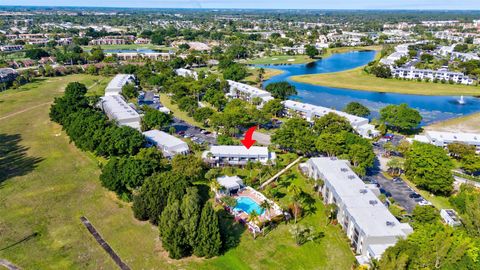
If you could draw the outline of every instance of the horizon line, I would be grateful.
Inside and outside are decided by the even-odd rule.
[[[120,7],[116,6],[89,6],[67,5],[37,5],[33,4],[27,5],[6,5],[0,3],[0,8],[7,7],[30,7],[61,8],[104,8],[127,9],[173,9],[196,10],[289,10],[332,11],[353,11],[357,10],[368,11],[446,11],[444,12],[453,11],[468,11],[473,12],[480,11],[480,7],[477,9],[457,9],[425,8],[421,9],[415,8],[261,8],[263,7],[255,8],[251,8],[219,7],[215,8],[211,7],[153,7],[143,6],[145,7],[123,6]]]

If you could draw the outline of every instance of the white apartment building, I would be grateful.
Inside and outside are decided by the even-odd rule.
[[[469,145],[474,145],[479,153],[480,151],[480,134],[468,133],[459,133],[461,132],[454,133],[450,132],[430,131],[426,131],[424,135],[416,135],[413,140],[432,144],[436,146],[442,147],[446,147],[452,143],[461,143]]]
[[[334,113],[347,119],[351,125],[361,136],[366,137],[376,137],[379,133],[374,127],[373,125],[369,124],[369,119],[353,115],[343,112],[324,107],[290,100],[285,100],[283,104],[285,108],[284,114],[287,116],[292,117],[297,115],[305,119],[310,122],[314,122],[315,118],[319,118],[329,113]]]
[[[0,46],[0,51],[6,51],[4,52],[10,51],[8,52],[13,51],[20,51],[24,49],[24,46],[22,45],[2,45],[4,46]]]
[[[338,222],[342,227],[351,243],[352,249],[357,255],[357,259],[361,264],[370,261],[372,258],[379,259],[387,248],[395,245],[399,238],[405,238],[414,231],[409,224],[401,223],[391,214],[387,208],[376,196],[370,189],[370,186],[365,184],[350,168],[348,160],[337,160],[336,158],[320,157],[322,158],[312,158],[302,165],[307,174],[314,179],[322,179],[324,183],[321,190],[325,204],[335,204],[337,207],[337,218]]]
[[[417,69],[412,67],[410,68],[396,68],[392,69],[392,76],[396,78],[413,79],[419,79],[423,80],[425,79],[429,79],[433,81],[434,79],[441,80],[449,81],[451,80],[456,83],[468,85],[472,85],[474,81],[470,78],[462,73],[458,72],[451,72],[447,70],[439,70],[421,69]]]
[[[189,153],[189,148],[187,143],[176,137],[162,131],[156,130],[151,130],[142,133],[146,138],[149,143],[155,146],[162,151],[165,157],[173,157],[174,155],[181,154],[185,155]]]
[[[131,107],[126,102],[121,95],[107,95],[102,97],[100,102],[99,106],[110,119],[115,121],[120,126],[128,126],[138,130],[140,130],[140,123],[141,119],[139,114]]]
[[[195,79],[196,80],[198,79],[198,75],[195,71],[183,68],[178,68],[180,69],[175,69],[175,74],[178,76],[187,77],[191,77]]]
[[[274,163],[276,159],[276,155],[274,152],[270,152],[267,147],[252,146],[248,149],[243,146],[239,146],[222,145],[218,146],[211,146],[210,150],[204,151],[201,157],[208,163],[215,166],[232,165],[242,166],[247,164],[249,162],[259,162],[265,165],[269,162]]]
[[[269,101],[274,99],[271,94],[267,91],[263,90],[259,88],[242,83],[236,82],[231,80],[227,80],[231,89],[227,95],[232,98],[238,98],[250,102],[252,102],[254,98],[261,98],[261,105],[262,105]]]
[[[130,83],[134,83],[135,77],[134,75],[130,74],[117,74],[109,83],[105,89],[105,96],[118,95],[120,95],[122,91],[123,86]]]
[[[408,47],[412,44],[400,44],[395,47],[395,52],[390,55],[387,57],[380,60],[380,63],[391,66],[394,65],[397,60],[399,60],[403,57],[408,55],[409,51]]]

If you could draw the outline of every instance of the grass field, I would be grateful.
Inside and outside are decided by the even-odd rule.
[[[407,81],[395,79],[384,79],[375,77],[364,72],[363,67],[340,72],[297,76],[291,77],[294,81],[311,84],[339,88],[344,88],[368,91],[397,93],[421,95],[452,95],[456,96],[463,95],[480,95],[480,87],[463,85],[455,85],[436,83],[427,82]]]
[[[250,74],[246,77],[243,81],[247,82],[251,84],[254,84],[258,86],[260,85],[257,81],[259,68],[249,68],[248,70]],[[269,79],[275,76],[279,75],[283,73],[283,71],[277,69],[273,69],[267,68],[263,70],[265,70],[264,78],[263,79],[264,81]]]
[[[431,130],[451,132],[463,132],[480,133],[480,113],[475,113],[477,114],[473,114],[456,118],[443,121],[425,127],[426,130]]]
[[[315,59],[312,59],[306,55],[274,55],[272,56],[268,56],[266,57],[253,59],[246,62],[247,64],[264,65],[269,65],[267,64],[273,65],[294,64],[300,64],[307,63],[315,61]]]
[[[84,75],[73,75],[66,77],[50,78],[25,86],[18,90],[10,90],[0,93],[0,152],[0,168],[8,170],[0,175],[0,258],[4,258],[25,269],[118,269],[81,224],[79,218],[83,215],[90,219],[105,239],[132,269],[351,269],[354,258],[339,227],[327,225],[322,203],[316,199],[317,212],[301,220],[300,224],[312,224],[327,235],[318,243],[308,243],[301,247],[296,246],[288,230],[290,225],[281,225],[265,237],[259,237],[255,241],[249,233],[242,234],[240,244],[222,256],[208,260],[195,258],[189,258],[177,261],[168,259],[158,239],[158,230],[148,223],[135,220],[129,205],[116,199],[115,195],[101,187],[98,179],[100,171],[97,160],[90,154],[79,151],[69,140],[59,125],[50,122],[48,116],[49,104],[55,96],[59,96],[68,82],[77,81],[90,85],[103,78]],[[295,182],[311,193],[311,186],[296,172]],[[99,84],[90,90],[101,93],[103,85]]]
[[[382,45],[374,45],[370,46],[363,46],[347,47],[329,48],[327,49],[325,54],[321,56],[325,58],[337,53],[344,53],[353,51],[370,50],[380,51],[382,49]]]

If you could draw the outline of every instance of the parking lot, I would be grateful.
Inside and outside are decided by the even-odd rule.
[[[207,131],[191,125],[182,120],[178,119],[179,118],[174,117],[173,122],[170,126],[175,128],[177,135],[186,138],[190,138],[193,142],[198,144],[202,144],[206,143],[210,145],[216,145],[217,141],[216,140],[215,135]]]

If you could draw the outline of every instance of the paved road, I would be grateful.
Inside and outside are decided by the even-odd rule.
[[[414,199],[409,197],[410,194],[416,192],[406,184],[403,180],[395,181],[388,179],[379,173],[375,175],[368,177],[370,179],[374,179],[380,186],[381,191],[388,197],[392,198],[409,213],[411,213],[417,204]]]
[[[19,270],[22,268],[20,268],[17,266],[16,266],[12,263],[4,259],[0,259],[0,266],[3,266],[10,270]]]
[[[253,134],[252,139],[256,140],[258,144],[264,145],[267,146],[271,144],[271,136],[268,134],[256,131]]]

